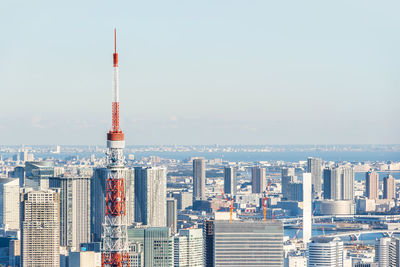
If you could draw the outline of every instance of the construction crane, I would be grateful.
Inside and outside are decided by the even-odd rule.
[[[266,196],[262,199],[263,213],[264,221],[266,221],[266,216],[267,206],[267,202],[270,189],[271,183],[271,181],[269,181],[267,188]]]
[[[230,217],[230,222],[232,222],[233,213],[234,207],[234,199],[232,196],[230,200],[227,196],[226,197],[222,189],[220,189],[221,193],[222,193],[222,197],[229,203]]]

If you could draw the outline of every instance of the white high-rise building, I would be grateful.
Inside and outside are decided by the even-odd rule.
[[[343,267],[343,242],[339,238],[327,237],[313,237],[307,246],[308,263],[307,267]]]
[[[311,173],[303,173],[303,241],[304,243],[308,243],[312,235],[312,177]]]
[[[19,192],[19,179],[12,179],[4,178],[0,180],[0,225],[7,225],[8,229],[12,229],[16,230],[20,228],[20,216],[19,209],[20,205]]]
[[[55,177],[49,179],[50,187],[55,188],[60,188],[60,245],[65,247],[69,250],[75,251],[79,251],[81,243],[86,243],[91,241],[90,238],[90,185],[91,177]]]
[[[389,264],[389,250],[392,239],[388,237],[383,237],[381,238],[375,242],[375,262],[377,262],[379,267],[390,267]]]
[[[145,225],[153,227],[165,227],[166,225],[166,184],[167,177],[166,176],[166,168],[160,167],[137,167],[135,170],[135,221],[143,223]]]
[[[203,256],[203,229],[188,229],[186,230],[180,230],[179,235],[175,237],[174,246],[174,267],[200,267],[204,266],[203,261],[204,261]]]
[[[39,191],[32,191],[22,194],[21,198],[22,202],[21,213],[21,262],[24,267],[60,267],[60,261],[59,214],[59,193],[51,190],[41,190]]]

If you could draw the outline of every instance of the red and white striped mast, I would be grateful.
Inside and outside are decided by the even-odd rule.
[[[115,38],[114,42],[115,48],[113,56],[113,66],[114,72],[113,89],[112,112],[112,128],[107,134],[107,167],[108,171],[107,182],[107,189],[105,201],[105,221],[103,226],[102,247],[102,267],[125,267],[129,266],[129,249],[127,229],[127,225],[125,187],[125,161],[123,151],[125,144],[124,135],[119,125],[119,92],[118,69],[118,54],[116,48],[116,30],[114,30]]]

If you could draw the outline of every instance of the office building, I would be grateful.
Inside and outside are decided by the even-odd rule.
[[[375,241],[375,262],[377,262],[379,263],[379,267],[389,267],[389,254],[390,246],[392,239],[390,238],[385,237],[381,237],[380,239]]]
[[[166,227],[166,204],[167,206],[166,197],[166,169],[162,167],[135,167],[135,221],[151,227]]]
[[[308,263],[307,267],[343,267],[343,242],[339,238],[329,237],[313,237],[307,246]]]
[[[20,266],[21,258],[21,240],[15,239],[9,241],[9,260],[8,265],[12,267],[18,267]]]
[[[390,243],[389,248],[389,267],[400,267],[400,238],[398,237],[393,237]]]
[[[100,242],[103,233],[103,229],[105,209],[106,185],[108,174],[108,168],[95,168],[93,176],[91,180],[90,187],[90,221],[91,237],[93,242]],[[134,197],[134,169],[124,169],[125,177],[125,193],[126,201],[125,201],[127,212],[127,222],[130,226],[134,221]]]
[[[366,173],[366,178],[365,185],[366,189],[365,192],[365,196],[369,199],[379,199],[379,177],[378,173],[370,171]]]
[[[20,185],[23,185],[25,187],[31,187],[35,189],[48,189],[48,179],[54,176],[54,163],[50,161],[30,161],[32,162],[27,161],[25,164],[25,174],[24,181],[20,182]]]
[[[180,230],[179,235],[175,237],[174,248],[174,267],[203,267],[203,229],[188,229],[186,230]]]
[[[206,189],[205,183],[206,185],[205,179],[206,181],[206,174],[205,159],[201,158],[199,158],[193,160],[193,201],[200,200],[206,200],[205,187]]]
[[[60,188],[60,245],[67,248],[68,250],[79,251],[80,244],[90,242],[90,206],[91,202],[90,191],[90,185],[91,177],[55,177],[49,179],[49,184],[51,188]]]
[[[354,200],[354,171],[351,167],[343,166],[339,166],[341,167],[326,168],[323,173],[324,179],[324,199],[341,200]]]
[[[224,192],[225,194],[229,194],[236,195],[237,189],[237,182],[236,184],[237,178],[237,172],[236,168],[232,167],[225,167],[224,170]]]
[[[189,207],[192,207],[193,203],[193,194],[190,192],[180,192],[180,193],[174,196],[177,200],[177,206],[178,210],[184,210]]]
[[[5,225],[9,229],[15,230],[20,229],[20,218],[19,209],[20,205],[19,192],[20,188],[18,179],[14,179],[2,178],[0,181],[0,225]]]
[[[19,184],[21,188],[24,184],[25,180],[25,168],[21,166],[16,166],[13,171],[9,172],[9,178],[16,178],[19,180]]]
[[[222,266],[260,266],[283,267],[283,224],[280,222],[264,221],[231,221],[215,220],[213,223],[213,266],[217,267]],[[206,250],[211,248],[206,244]],[[206,254],[212,254],[208,250]]]
[[[130,263],[129,267],[145,267],[144,262],[144,244],[140,242],[135,242],[129,242],[130,252]]]
[[[258,166],[254,166],[256,167],[252,167],[252,193],[262,193],[265,191],[266,187],[266,169]]]
[[[392,175],[387,175],[389,176],[384,177],[383,182],[383,198],[386,199],[395,199],[395,180]]]
[[[204,249],[204,266],[207,267],[213,267],[214,265],[214,221],[212,220],[205,220],[203,226]]]
[[[320,196],[321,196],[322,192],[322,160],[319,158],[315,158],[309,157],[307,160],[307,172],[312,174],[312,187],[313,195]]]
[[[301,182],[291,182],[289,188],[289,196],[287,200],[301,202],[303,201],[303,183]]]
[[[312,235],[312,174],[310,173],[303,173],[303,227],[303,241],[304,243],[308,243]]]
[[[167,218],[166,217],[167,227],[169,227],[171,229],[171,233],[173,234],[177,233],[177,200],[173,198],[167,198],[166,202],[167,206],[166,208]]]
[[[171,267],[174,263],[174,239],[171,235],[169,227],[144,227],[142,228],[132,228],[128,229],[128,235],[130,244],[143,244],[144,266]]]
[[[34,191],[23,193],[21,197],[21,262],[23,267],[47,267],[51,266],[56,267],[60,267],[60,255],[59,222],[59,193],[51,190]]]

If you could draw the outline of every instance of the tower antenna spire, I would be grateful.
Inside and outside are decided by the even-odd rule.
[[[117,43],[116,38],[116,28],[114,28],[114,38],[115,52],[114,51],[115,55],[117,53],[116,46]]]
[[[113,66],[114,75],[113,80],[112,115],[112,126],[110,130],[107,134],[107,185],[105,203],[105,217],[102,240],[102,267],[129,267],[129,247],[127,229],[126,197],[125,192],[125,162],[123,150],[125,145],[124,135],[119,125],[119,90],[118,67],[118,54],[116,48],[116,29],[114,29],[114,41]]]

